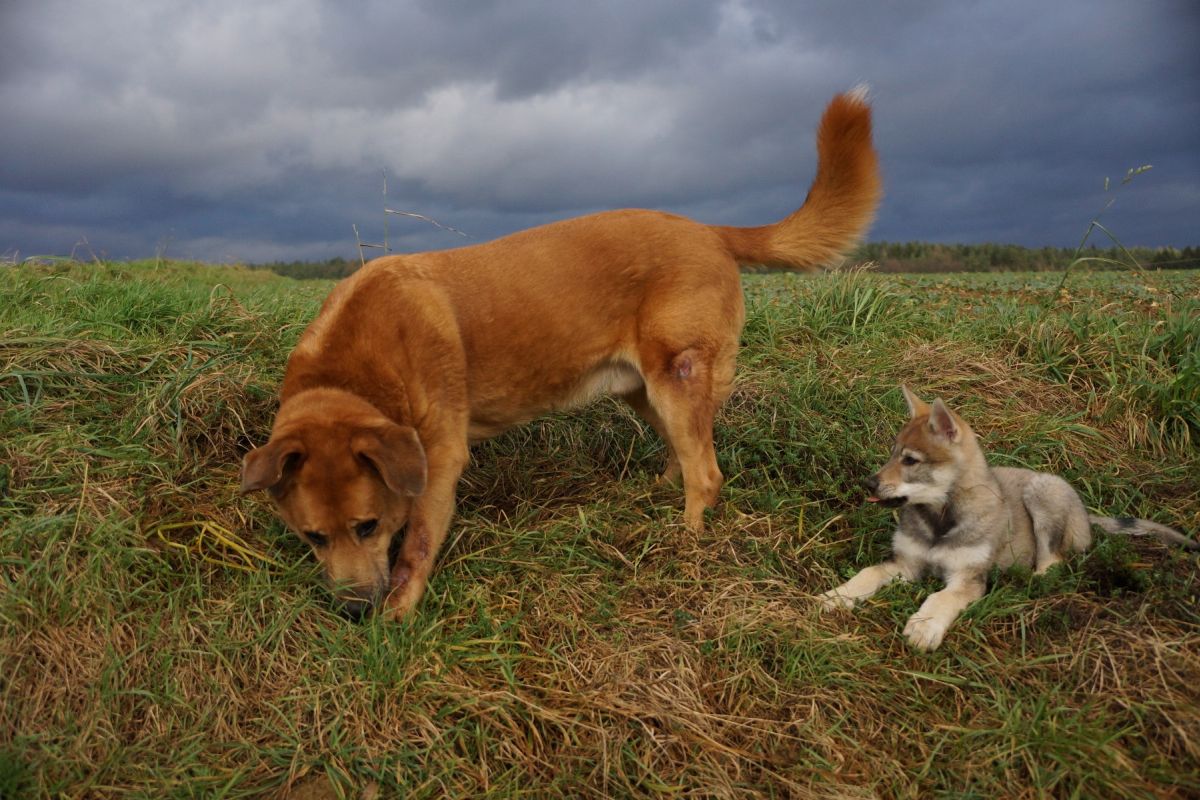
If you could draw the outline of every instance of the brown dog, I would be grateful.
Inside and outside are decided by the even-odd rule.
[[[819,169],[804,205],[779,223],[755,228],[708,226],[672,214],[643,210],[611,211],[541,226],[473,247],[376,259],[334,288],[288,361],[278,414],[269,443],[245,455],[241,490],[268,489],[286,523],[311,544],[334,590],[350,612],[358,615],[386,597],[388,610],[397,617],[412,609],[421,597],[453,514],[456,485],[468,457],[468,446],[554,409],[573,407],[606,393],[624,398],[660,435],[669,448],[665,479],[684,479],[686,525],[699,530],[722,485],[712,438],[713,416],[730,392],[744,311],[738,262],[788,269],[813,269],[834,259],[866,230],[882,193],[864,88],[833,98],[818,131]]]

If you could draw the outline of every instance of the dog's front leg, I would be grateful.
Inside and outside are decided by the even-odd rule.
[[[467,460],[465,445],[462,452],[442,455],[428,452],[428,481],[425,491],[414,499],[403,546],[391,572],[391,590],[386,601],[386,612],[391,619],[400,619],[414,609],[424,593],[438,552],[446,536],[454,510],[457,483]]]
[[[818,596],[824,610],[846,609],[853,608],[858,601],[868,598],[888,583],[898,579],[905,580],[915,580],[920,574],[919,566],[909,561],[893,560],[865,568],[843,584]]]
[[[940,645],[949,627],[968,605],[983,596],[986,590],[986,579],[982,573],[951,573],[946,588],[929,596],[919,609],[908,620],[904,633],[911,645],[921,650],[932,651]]]

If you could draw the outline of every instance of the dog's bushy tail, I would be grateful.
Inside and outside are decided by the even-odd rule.
[[[1089,523],[1100,527],[1108,533],[1135,536],[1153,536],[1166,544],[1178,546],[1191,551],[1200,551],[1200,543],[1186,536],[1176,529],[1148,520],[1129,517],[1106,517],[1089,515]]]
[[[737,262],[783,269],[810,270],[833,263],[867,231],[882,195],[882,181],[871,135],[871,112],[865,84],[832,99],[823,116],[817,133],[818,167],[816,176],[802,207],[781,221],[768,226],[745,228],[713,226]]]

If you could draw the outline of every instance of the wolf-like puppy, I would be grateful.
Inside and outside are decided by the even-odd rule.
[[[1200,544],[1171,528],[1147,520],[1090,516],[1075,490],[1059,476],[1016,468],[990,468],[971,428],[939,399],[929,406],[903,386],[911,420],[901,429],[886,465],[865,482],[873,494],[867,500],[900,509],[891,560],[865,569],[849,580],[819,597],[825,609],[850,608],[893,580],[916,580],[932,569],[942,575],[947,587],[929,596],[908,621],[904,631],[909,642],[918,649],[932,651],[940,645],[948,628],[962,611],[985,593],[990,567],[1020,565],[1041,574],[1072,552],[1083,552],[1090,544],[1092,523],[1111,533],[1155,536],[1166,543],[1200,551]]]

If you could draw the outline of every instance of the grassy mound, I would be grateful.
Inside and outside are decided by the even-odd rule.
[[[1078,275],[1060,292],[1057,275],[889,276],[870,274],[747,276],[748,320],[737,388],[717,425],[718,456],[729,483],[705,533],[692,537],[681,528],[682,492],[653,484],[664,454],[656,437],[614,401],[533,423],[477,448],[460,490],[460,509],[427,597],[409,622],[351,624],[332,613],[305,547],[281,528],[262,499],[237,496],[239,458],[268,434],[284,360],[330,286],[227,267],[133,264],[0,267],[0,796],[709,796],[1190,796],[1200,791],[1200,623],[1196,559],[1152,543],[1109,538],[1047,577],[998,573],[988,596],[967,612],[932,656],[909,651],[899,631],[934,583],[892,587],[853,615],[819,615],[811,597],[887,553],[891,516],[863,503],[858,481],[880,463],[904,414],[898,382],[948,401],[972,422],[996,462],[1061,472],[1093,508],[1200,530],[1200,278],[1195,272]]]

